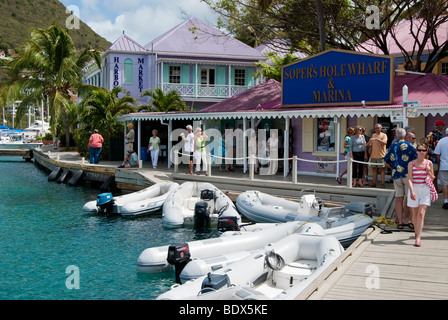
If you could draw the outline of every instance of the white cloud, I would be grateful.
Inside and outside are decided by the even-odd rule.
[[[139,43],[144,46],[155,38],[182,22],[185,17],[184,13],[190,16],[194,16],[206,22],[212,22],[216,21],[216,16],[211,12],[206,4],[200,2],[200,0],[151,0],[149,5],[147,0],[111,0],[100,3],[98,0],[81,0],[82,10],[82,15],[81,19],[89,25],[96,32],[111,42],[113,42],[119,38],[123,31],[130,37]],[[115,18],[111,18],[112,12],[116,12]]]

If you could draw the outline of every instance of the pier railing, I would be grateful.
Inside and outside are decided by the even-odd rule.
[[[209,153],[207,155],[207,176],[212,176],[212,158],[228,163],[232,163],[235,161],[248,161],[249,180],[255,180],[255,167],[256,161],[259,161],[273,163],[281,161],[292,161],[291,179],[294,184],[298,183],[298,166],[299,162],[307,162],[323,164],[330,164],[347,163],[347,187],[352,189],[353,171],[353,163],[359,163],[371,166],[383,167],[384,165],[380,163],[375,163],[359,161],[350,158],[341,160],[328,161],[304,159],[296,156],[289,158],[275,158],[257,157],[253,155],[246,157],[237,157],[239,158],[213,155]],[[260,172],[260,175],[272,175],[276,173],[269,173],[269,168],[260,167],[260,170],[266,169],[264,174]],[[174,173],[178,173],[179,162],[174,160]],[[190,155],[178,152],[178,156],[183,156],[190,157]]]

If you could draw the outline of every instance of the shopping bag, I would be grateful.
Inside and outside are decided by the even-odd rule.
[[[438,193],[433,183],[433,182],[429,176],[427,176],[425,180],[426,184],[429,186],[431,199],[432,202],[436,201],[438,198]]]

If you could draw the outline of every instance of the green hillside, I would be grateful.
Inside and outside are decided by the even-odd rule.
[[[54,22],[60,26],[65,27],[67,18],[71,15],[66,13],[66,7],[57,0],[0,0],[0,51],[8,52],[11,49],[17,52],[23,44],[25,40],[30,38],[30,33],[33,28],[48,28]],[[69,33],[78,49],[84,48],[89,45],[96,49],[106,50],[110,46],[110,42],[98,35],[89,27],[81,21],[79,29],[70,29]]]

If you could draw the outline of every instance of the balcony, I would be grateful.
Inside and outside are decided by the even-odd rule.
[[[231,97],[252,88],[252,86],[219,85],[182,84],[164,83],[163,82],[162,87],[163,92],[166,93],[174,90],[179,92],[182,98],[200,98],[219,99],[223,99]]]

